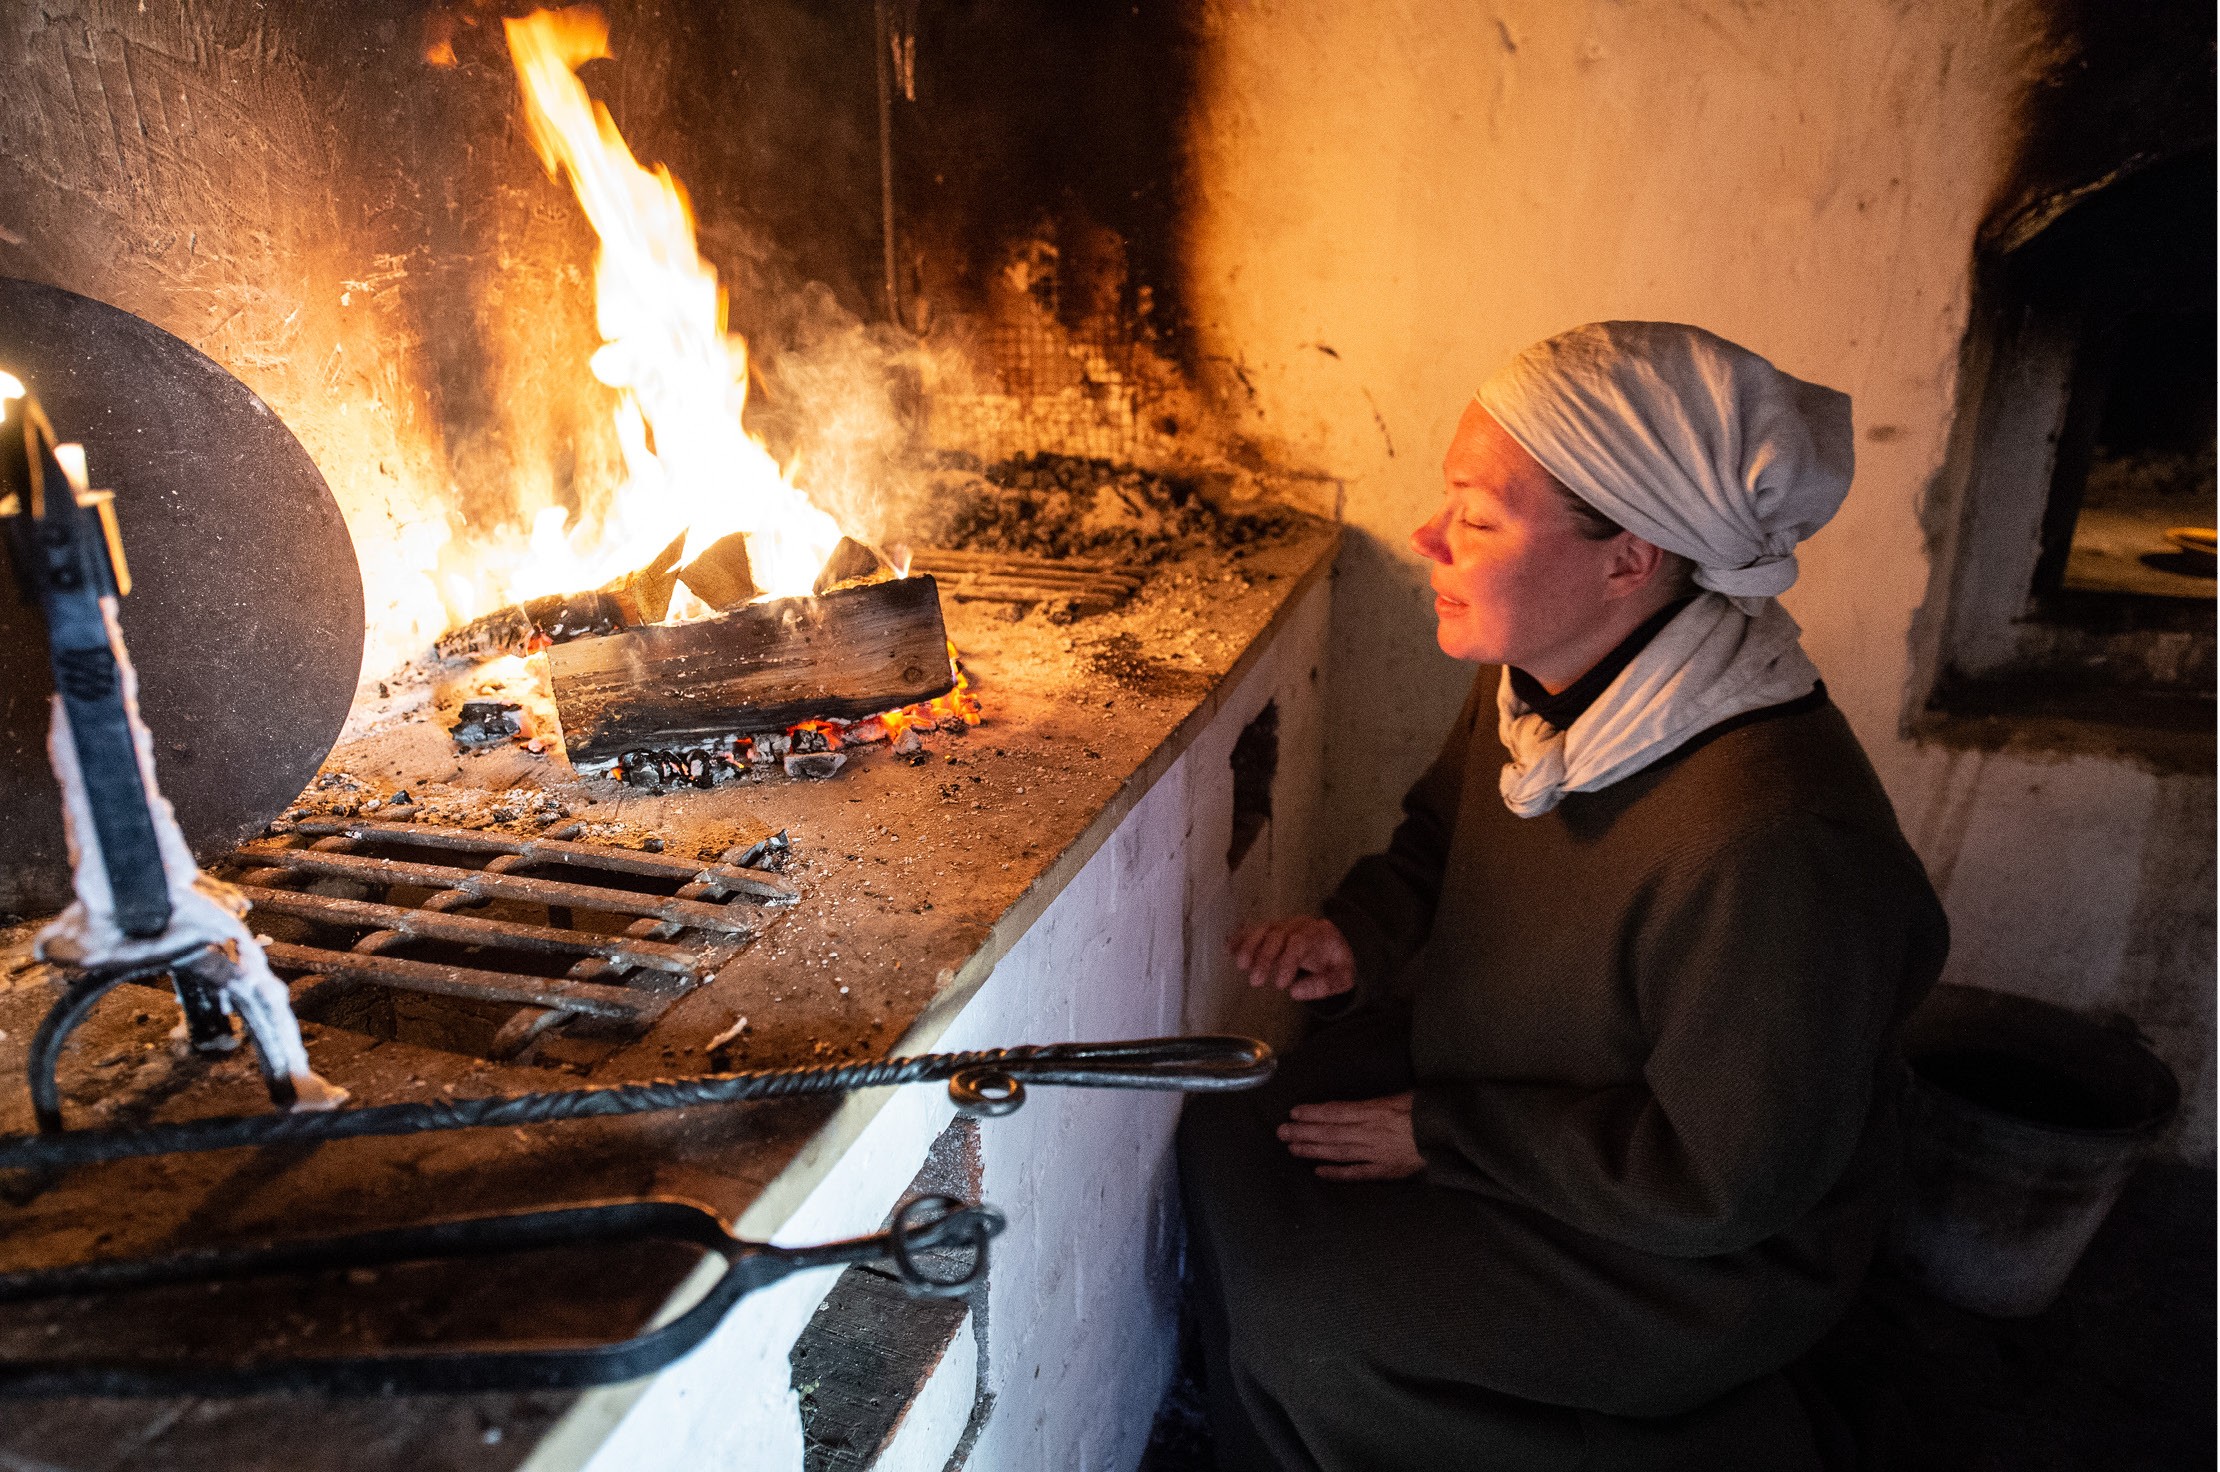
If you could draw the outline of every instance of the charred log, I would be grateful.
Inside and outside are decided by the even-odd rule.
[[[499,608],[439,637],[435,647],[441,657],[449,659],[482,659],[504,654],[518,654],[577,638],[610,634],[628,626],[625,606],[617,596],[602,589],[567,595],[548,595]]]
[[[603,762],[636,750],[696,746],[736,733],[780,731],[809,719],[854,719],[941,696],[955,685],[936,585],[930,577],[913,577],[836,590],[822,596],[768,600],[712,618],[685,624],[639,628],[550,648],[549,659],[556,705],[572,762]]]
[[[446,659],[484,659],[503,654],[520,654],[579,638],[603,636],[625,628],[659,622],[667,613],[677,576],[674,569],[685,542],[680,536],[647,565],[598,589],[575,593],[546,595],[501,607],[441,636],[434,647]]]

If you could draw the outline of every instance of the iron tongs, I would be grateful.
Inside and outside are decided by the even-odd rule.
[[[886,1260],[914,1295],[961,1296],[985,1276],[988,1241],[1006,1225],[999,1211],[946,1196],[923,1196],[904,1202],[882,1234],[803,1247],[785,1247],[735,1238],[712,1211],[684,1200],[644,1199],[456,1220],[316,1239],[265,1242],[164,1256],[0,1274],[0,1304],[82,1299],[160,1288],[332,1271],[354,1274],[396,1264],[484,1258],[550,1248],[666,1243],[702,1249],[702,1259],[672,1302],[677,1304],[714,1256],[726,1265],[698,1298],[622,1340],[390,1349],[270,1357],[196,1350],[180,1355],[117,1353],[0,1359],[0,1396],[168,1396],[303,1391],[337,1394],[450,1393],[580,1388],[635,1378],[662,1368],[695,1348],[745,1295],[803,1269]],[[919,1264],[919,1253],[952,1248],[970,1252],[960,1272],[935,1275]]]

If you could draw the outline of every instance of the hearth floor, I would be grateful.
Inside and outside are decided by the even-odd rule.
[[[421,716],[342,744],[324,770],[342,777],[303,795],[318,810],[377,802],[384,818],[397,791],[443,798],[442,823],[473,800],[524,833],[583,823],[582,837],[617,842],[658,836],[667,854],[713,856],[748,837],[784,830],[799,903],[761,912],[762,930],[747,949],[631,1041],[550,1043],[534,1061],[507,1064],[313,1023],[304,1027],[313,1064],[363,1103],[493,1094],[710,1071],[711,1045],[745,1016],[748,1026],[717,1053],[728,1068],[766,1068],[866,1058],[930,1047],[932,1037],[1198,731],[1279,618],[1330,565],[1339,533],[1327,522],[1291,515],[1288,532],[1239,553],[1197,552],[1160,566],[1128,605],[1067,624],[1004,617],[1004,604],[947,601],[948,627],[985,707],[984,723],[961,734],[930,733],[915,766],[882,744],[851,749],[848,766],[824,781],[777,777],[659,793],[578,778],[560,758],[515,747],[460,753],[442,724]],[[696,1199],[756,1237],[772,1234],[839,1150],[799,1154],[834,1114],[830,1101],[796,1101],[554,1125],[123,1161],[40,1181],[0,1178],[0,1269],[648,1194]],[[406,1413],[317,1401],[0,1403],[0,1459],[63,1467],[210,1465],[387,1469],[441,1446],[439,1465],[512,1465],[566,1396],[444,1397]],[[73,1039],[61,1079],[71,1122],[120,1124],[266,1109],[252,1061],[178,1059],[167,1038],[178,1009],[158,993],[124,988]],[[0,952],[0,1130],[33,1128],[22,1072],[33,1028],[59,991],[59,978],[29,957],[26,926]],[[670,1286],[651,1273],[603,1288],[610,1322],[645,1320]],[[1071,987],[1117,986],[1115,955]],[[194,1335],[189,1315],[149,1332]]]

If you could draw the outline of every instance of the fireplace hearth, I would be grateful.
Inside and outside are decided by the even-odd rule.
[[[294,672],[204,714],[184,673],[150,668],[148,717],[166,742],[169,702],[211,724],[163,755],[165,779],[222,794],[202,749],[239,773],[228,829],[188,822],[205,861],[245,885],[317,1070],[366,1104],[446,1100],[1027,1042],[1283,1028],[1286,1018],[1232,993],[1218,949],[1237,912],[1301,895],[1326,717],[1317,685],[1337,528],[1304,511],[1322,492],[1238,443],[1192,383],[1172,232],[1188,24],[1176,7],[930,14],[899,6],[610,7],[608,59],[572,36],[564,65],[647,165],[665,162],[690,196],[714,302],[700,358],[747,439],[682,418],[594,285],[593,256],[623,234],[571,182],[598,165],[524,114],[499,12],[460,3],[361,25],[288,10],[250,45],[116,0],[90,0],[81,42],[145,83],[123,218],[89,234],[77,204],[107,178],[43,164],[6,182],[44,279],[143,318],[206,353],[243,405],[299,437],[352,532],[369,619],[361,684],[341,735],[331,689],[273,779],[246,735],[284,733]],[[0,1270],[643,1197],[682,1198],[751,1238],[814,1242],[875,1232],[950,1126],[940,1090],[910,1088],[539,1126],[111,1161],[50,1176],[0,1173]],[[1169,1369],[1176,1227],[1166,1163],[1172,1100],[1043,1097],[970,1136],[967,1189],[1010,1214],[985,1290],[939,1326],[884,1466],[1041,1466],[1048,1447],[1133,1439]],[[791,1351],[831,1282],[811,1273],[747,1300],[698,1351],[649,1380],[577,1396],[406,1397],[370,1411],[340,1401],[210,1404],[186,1417],[128,1402],[17,1402],[0,1419],[0,1453],[141,1442],[156,1422],[191,1461],[284,1441],[295,1466],[805,1464]],[[71,1034],[56,1077],[72,1125],[129,1126],[266,1110],[252,1058],[185,1047],[166,997],[122,986]],[[454,1301],[496,1331],[624,1335],[686,1293],[684,1266],[575,1251],[531,1274],[458,1280]],[[611,488],[746,461],[757,480],[807,493],[808,556],[709,516],[627,522]],[[233,559],[279,565],[289,544],[249,520],[219,554],[175,498],[140,509],[125,477],[123,527],[163,527],[142,578],[190,560],[203,598]],[[17,1076],[62,977],[27,954],[28,925],[0,931],[0,1078]],[[327,604],[353,598],[321,549],[285,569]],[[849,606],[885,615],[871,637],[800,638]],[[1080,86],[1110,51],[1144,66],[1147,86]],[[277,1306],[280,1335],[329,1332],[311,1306]],[[28,1096],[0,1087],[0,1132],[33,1127]],[[147,649],[175,649],[192,613],[164,607]],[[92,458],[120,464],[130,426],[106,425]],[[309,643],[346,650],[359,632],[324,618]],[[296,604],[261,591],[253,615],[274,625]],[[547,1319],[549,1282],[592,1282]],[[43,1330],[0,1305],[0,1339]],[[187,1304],[162,1332],[199,1333]]]

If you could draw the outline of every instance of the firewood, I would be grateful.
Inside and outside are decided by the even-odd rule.
[[[752,600],[760,590],[754,581],[744,533],[730,533],[713,543],[677,573],[677,578],[711,607],[721,612],[737,609]]]
[[[628,612],[618,597],[601,589],[566,595],[548,595],[501,607],[439,637],[435,646],[439,656],[449,659],[483,659],[502,654],[524,653],[543,643],[559,643],[575,638],[612,633],[629,625]]]
[[[594,590],[537,597],[498,608],[440,636],[434,648],[445,659],[483,659],[502,654],[523,654],[539,647],[660,621],[667,613],[676,575],[672,570],[684,545],[680,536],[646,566]]]
[[[685,544],[685,533],[680,533],[647,565],[608,584],[605,589],[619,598],[628,616],[628,626],[661,622],[666,615],[678,579],[677,564]]]
[[[844,584],[891,576],[892,568],[875,549],[850,537],[843,536],[824,564],[814,584],[813,591],[822,594]]]
[[[548,650],[554,697],[571,761],[598,764],[639,749],[689,746],[733,734],[780,732],[806,719],[853,719],[937,697],[954,687],[937,587],[930,577],[913,577],[836,590],[826,595],[769,600],[697,622],[645,627],[557,646]]]

